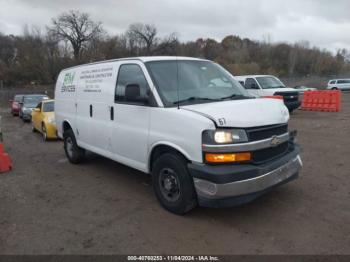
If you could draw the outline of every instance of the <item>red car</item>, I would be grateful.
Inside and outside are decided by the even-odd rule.
[[[10,100],[11,108],[11,113],[13,116],[17,116],[19,115],[20,107],[20,103],[24,95],[15,95],[13,100]]]

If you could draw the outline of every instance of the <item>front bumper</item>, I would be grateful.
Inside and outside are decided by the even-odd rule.
[[[301,106],[301,102],[299,101],[297,101],[291,102],[286,101],[284,102],[286,107],[287,107],[289,111],[292,111],[300,107]]]
[[[32,117],[31,118],[31,113],[33,112],[29,111],[31,112],[24,112],[22,113],[22,117],[25,121],[26,120],[30,121]]]
[[[194,183],[198,198],[199,206],[220,207],[234,206],[249,202],[270,190],[276,186],[286,183],[298,177],[298,174],[302,166],[302,162],[300,158],[298,147],[295,150],[280,158],[269,163],[261,165],[254,165],[250,164],[242,165],[218,166],[212,166],[189,163],[189,171],[193,177]]]
[[[14,115],[19,115],[19,108],[16,108],[12,107],[11,109],[11,113]]]

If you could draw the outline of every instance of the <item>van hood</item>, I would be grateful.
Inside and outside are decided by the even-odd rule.
[[[180,108],[182,109],[194,112],[206,117],[215,122],[218,127],[229,127],[244,128],[271,125],[285,123],[289,120],[289,114],[288,110],[284,105],[282,100],[274,99],[248,99],[246,100],[235,100],[220,102],[183,106]]]

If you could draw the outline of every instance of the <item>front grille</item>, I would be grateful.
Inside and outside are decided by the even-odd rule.
[[[260,164],[258,163],[266,162],[273,159],[278,157],[284,154],[288,151],[289,144],[288,141],[286,142],[281,144],[275,147],[272,147],[254,151],[252,157],[253,163]]]
[[[264,126],[266,127],[252,128],[246,129],[249,141],[256,141],[271,138],[271,137],[276,135],[280,135],[284,134],[288,132],[288,125],[286,124],[279,124],[281,125]]]
[[[299,100],[299,93],[297,92],[277,92],[273,95],[276,95],[283,96],[284,102],[294,102]]]

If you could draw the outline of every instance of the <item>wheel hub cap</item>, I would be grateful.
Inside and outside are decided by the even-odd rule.
[[[164,169],[160,171],[159,181],[161,192],[164,198],[171,202],[177,201],[179,199],[180,195],[180,187],[178,181],[177,175],[174,170],[173,170],[169,168],[164,168]]]

